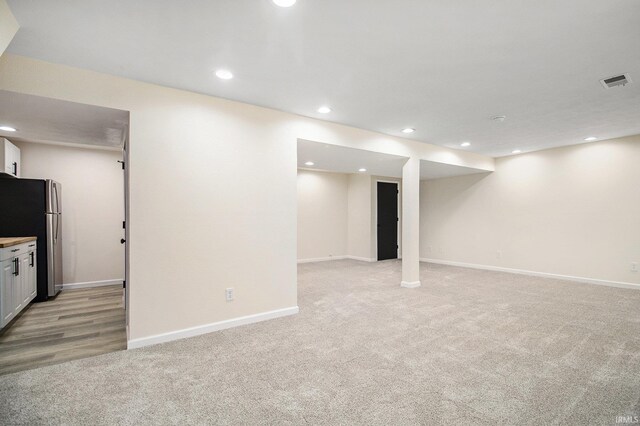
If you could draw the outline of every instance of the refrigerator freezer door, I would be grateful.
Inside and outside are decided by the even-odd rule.
[[[61,213],[61,184],[55,181],[51,180],[46,180],[46,199],[47,197],[46,212],[49,213]]]

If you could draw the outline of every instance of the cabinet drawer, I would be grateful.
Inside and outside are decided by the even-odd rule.
[[[0,261],[12,258],[31,251],[35,250],[35,240],[34,242],[25,243],[13,246],[2,248],[0,248]],[[34,247],[29,247],[33,243]]]

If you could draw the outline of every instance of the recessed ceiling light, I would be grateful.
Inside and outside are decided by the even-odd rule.
[[[469,142],[463,142],[462,144],[461,142],[461,147],[468,147],[472,144]]]
[[[583,139],[586,141],[593,141],[597,140],[597,137],[596,137],[590,136],[592,137],[587,137]]]
[[[220,69],[215,72],[215,75],[219,78],[224,80],[228,80],[233,78],[233,74],[228,70],[222,69]]]
[[[0,131],[15,132],[16,130],[15,128],[7,126],[0,126]]]
[[[304,163],[306,164],[304,165],[309,166],[314,166],[315,163],[311,161],[308,161]]]
[[[322,114],[326,114],[331,112],[332,111],[331,108],[330,108],[326,106],[319,107],[317,111]]]
[[[413,128],[406,128],[401,131],[406,134],[410,134],[415,132],[415,129]]]
[[[361,168],[357,171],[361,172],[365,172],[368,170],[365,168]]]
[[[296,2],[298,0],[273,0],[273,3],[281,7],[288,7],[293,6]]]
[[[514,151],[513,149],[512,154],[518,154],[522,152],[521,150],[517,149],[515,150]]]

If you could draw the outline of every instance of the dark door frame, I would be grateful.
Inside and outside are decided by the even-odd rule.
[[[130,149],[129,126],[127,126],[124,137],[122,150],[123,160],[122,164],[124,179],[123,178],[124,188],[124,218],[123,225],[124,237],[121,241],[125,247],[125,254],[124,258],[125,266],[124,288],[125,308],[125,321],[127,346],[130,338],[129,322],[130,316],[130,288],[131,284],[130,275],[130,248],[129,244],[130,238],[130,174],[129,153]]]

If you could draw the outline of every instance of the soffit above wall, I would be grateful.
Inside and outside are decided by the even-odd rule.
[[[297,145],[297,154],[298,168],[304,169],[352,174],[353,173],[360,173],[358,169],[365,168],[367,174],[373,175],[395,177],[402,177],[402,168],[407,160],[407,157],[398,156],[329,144],[299,139]],[[311,167],[304,164],[310,160],[315,164]]]
[[[129,112],[120,110],[83,104],[72,102],[0,90],[0,124],[16,128],[17,132],[9,132],[0,130],[0,136],[11,140],[46,143],[78,144],[98,147],[121,148],[128,129],[129,119]]]
[[[491,173],[491,172],[484,170],[467,167],[435,162],[431,161],[421,160],[420,169],[420,176],[421,180],[427,180],[458,176],[482,173]]]
[[[402,178],[402,169],[408,158],[400,156],[317,142],[299,139],[297,145],[297,163],[299,169],[334,172],[350,174],[361,173],[358,169],[365,168],[368,175],[385,177]],[[421,160],[420,169],[420,180],[425,180],[479,173],[490,173],[485,170],[425,160]],[[309,167],[306,163],[311,160],[315,165]]]

